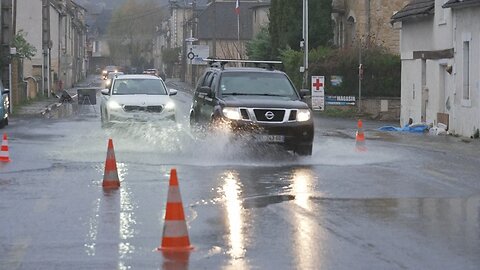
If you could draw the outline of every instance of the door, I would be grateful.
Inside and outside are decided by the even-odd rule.
[[[426,59],[422,59],[421,65],[422,77],[421,100],[421,122],[426,122],[426,115],[428,104],[428,94],[427,81],[427,70]]]
[[[213,112],[214,114],[214,109],[217,103],[216,95],[216,79],[217,75],[214,71],[207,79],[207,85],[211,90],[211,95],[205,95],[204,98],[204,102],[202,110],[202,116],[205,122],[208,123],[212,120]]]

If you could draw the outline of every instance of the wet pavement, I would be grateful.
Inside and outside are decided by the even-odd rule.
[[[478,269],[480,264],[480,167],[479,145],[477,141],[463,142],[461,138],[382,132],[376,130],[383,122],[365,121],[367,151],[357,152],[355,146],[356,121],[315,116],[316,134],[313,155],[309,157],[298,157],[272,147],[250,148],[242,144],[232,145],[223,134],[198,138],[189,132],[186,115],[190,99],[189,94],[181,93],[175,96],[179,111],[179,125],[167,128],[150,125],[130,125],[101,129],[97,107],[71,104],[62,106],[47,118],[12,117],[12,125],[7,127],[12,163],[0,165],[0,268],[13,269]],[[188,253],[163,254],[155,250],[161,243],[170,171],[173,167],[177,169],[189,236],[195,250]],[[119,190],[106,191],[101,188],[108,138],[113,138],[121,185]]]

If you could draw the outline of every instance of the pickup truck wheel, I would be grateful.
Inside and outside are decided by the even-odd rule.
[[[313,145],[299,145],[301,146],[297,146],[294,151],[295,153],[301,156],[311,156],[312,154]]]

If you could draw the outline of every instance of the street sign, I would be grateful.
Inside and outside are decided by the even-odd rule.
[[[205,65],[208,63],[202,60],[205,59],[209,57],[209,46],[207,45],[187,45],[187,49],[186,56],[190,63],[190,64],[195,65]]]
[[[190,37],[184,40],[187,42],[193,42],[198,41],[198,38]]]
[[[325,77],[323,76],[312,76],[311,79],[312,99],[312,109],[315,110],[319,110],[323,111],[324,110],[325,98],[324,99],[325,93],[324,87],[325,83]]]

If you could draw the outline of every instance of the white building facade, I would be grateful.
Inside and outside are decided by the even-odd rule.
[[[62,81],[62,88],[71,87],[75,83],[86,76],[86,63],[87,59],[85,54],[86,36],[86,30],[84,22],[84,17],[86,10],[71,0],[49,0],[49,18],[48,29],[44,29],[42,24],[43,16],[42,6],[44,1],[40,0],[21,0],[17,2],[16,17],[16,33],[22,30],[25,34],[26,41],[36,48],[36,55],[31,60],[23,59],[23,78],[36,78],[39,85],[43,83],[49,86],[42,86],[51,92],[59,89],[58,81]],[[44,48],[42,40],[42,34],[44,30],[48,32],[50,39],[48,49]],[[50,75],[44,74],[46,70],[50,70]],[[49,68],[43,68],[47,64]],[[44,59],[48,57],[48,62]],[[44,80],[41,78],[48,78]]]
[[[454,52],[453,74],[454,76],[454,94],[453,121],[451,128],[458,134],[465,136],[472,136],[480,127],[480,1],[473,0],[467,1],[459,1],[448,1],[445,7],[451,10],[453,22]]]
[[[391,21],[395,24],[400,24],[401,32],[400,50],[402,63],[401,102],[401,125],[407,124],[410,119],[414,122],[422,122],[435,125],[440,122],[448,125],[450,133],[470,137],[480,125],[480,96],[479,85],[480,71],[479,67],[480,53],[479,41],[480,35],[480,7],[458,10],[444,6],[449,0],[432,0],[420,2],[414,0],[393,16]]]

